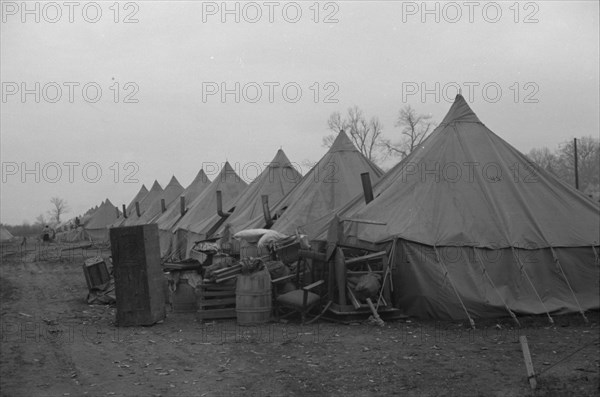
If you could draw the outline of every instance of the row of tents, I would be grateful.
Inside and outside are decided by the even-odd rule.
[[[534,166],[525,156],[486,127],[474,113],[462,96],[458,95],[445,118],[426,140],[406,158],[386,173],[362,155],[345,133],[340,132],[329,150],[305,176],[300,175],[282,150],[278,151],[269,166],[248,185],[227,162],[212,182],[202,170],[185,190],[174,176],[164,189],[155,181],[149,191],[143,186],[121,213],[107,198],[86,220],[82,229],[93,240],[107,241],[110,227],[157,223],[159,230],[161,255],[165,258],[189,258],[195,241],[214,238],[230,244],[233,233],[252,228],[266,228],[290,235],[301,231],[312,240],[360,243],[387,249],[391,256],[396,306],[415,316],[456,319],[503,315],[578,312],[599,308],[599,268],[600,214],[598,204],[544,170]],[[372,191],[365,191],[364,186],[371,184]]]

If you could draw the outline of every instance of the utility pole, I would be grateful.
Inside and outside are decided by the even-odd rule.
[[[578,164],[577,145],[577,140],[578,139],[574,138],[574,163],[575,183],[575,187],[578,191],[579,189],[579,185],[578,168]]]

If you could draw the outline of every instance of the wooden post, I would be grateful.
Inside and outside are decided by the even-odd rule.
[[[527,372],[527,376],[532,390],[535,390],[536,386],[537,386],[536,377],[531,358],[526,336],[522,335],[519,338],[523,354]]]
[[[124,218],[127,218],[126,206],[124,203],[122,206],[123,210],[123,214]]]
[[[165,199],[163,198],[161,198],[161,213],[164,213],[166,210]]]
[[[344,254],[342,249],[338,247],[336,250],[335,259],[335,274],[336,282],[338,289],[338,304],[343,305],[347,305],[346,296],[346,266],[345,261]]]
[[[140,209],[139,202],[135,202],[135,208],[137,216],[140,217],[141,215]]]

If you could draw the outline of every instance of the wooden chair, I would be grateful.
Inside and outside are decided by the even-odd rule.
[[[300,257],[297,264],[296,273],[285,276],[272,280],[272,288],[274,296],[274,300],[273,304],[275,316],[279,318],[284,318],[296,313],[300,314],[302,324],[304,324],[307,316],[309,312],[321,304],[322,298],[317,288],[323,284],[325,280],[319,280],[291,291],[280,294],[277,293],[278,286],[295,278],[297,286],[301,285],[308,275],[306,271],[306,258]]]

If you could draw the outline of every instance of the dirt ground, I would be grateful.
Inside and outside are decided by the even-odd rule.
[[[477,322],[476,331],[470,331],[466,323],[424,321],[413,319],[386,323],[382,328],[364,323],[343,324],[323,322],[302,327],[293,322],[267,324],[260,327],[238,327],[233,320],[199,323],[193,314],[170,313],[163,323],[148,327],[118,328],[114,326],[115,308],[89,305],[85,301],[87,290],[81,265],[86,255],[96,255],[93,251],[71,251],[72,256],[59,258],[56,251],[41,253],[31,248],[25,255],[3,253],[0,276],[2,333],[0,394],[6,396],[255,396],[333,395],[346,396],[395,395],[423,396],[599,395],[599,312],[587,313],[589,324],[580,315],[554,316],[554,326],[544,317],[521,318],[522,329],[517,329],[510,318]],[[530,390],[518,336],[527,335],[538,384],[535,394]]]

